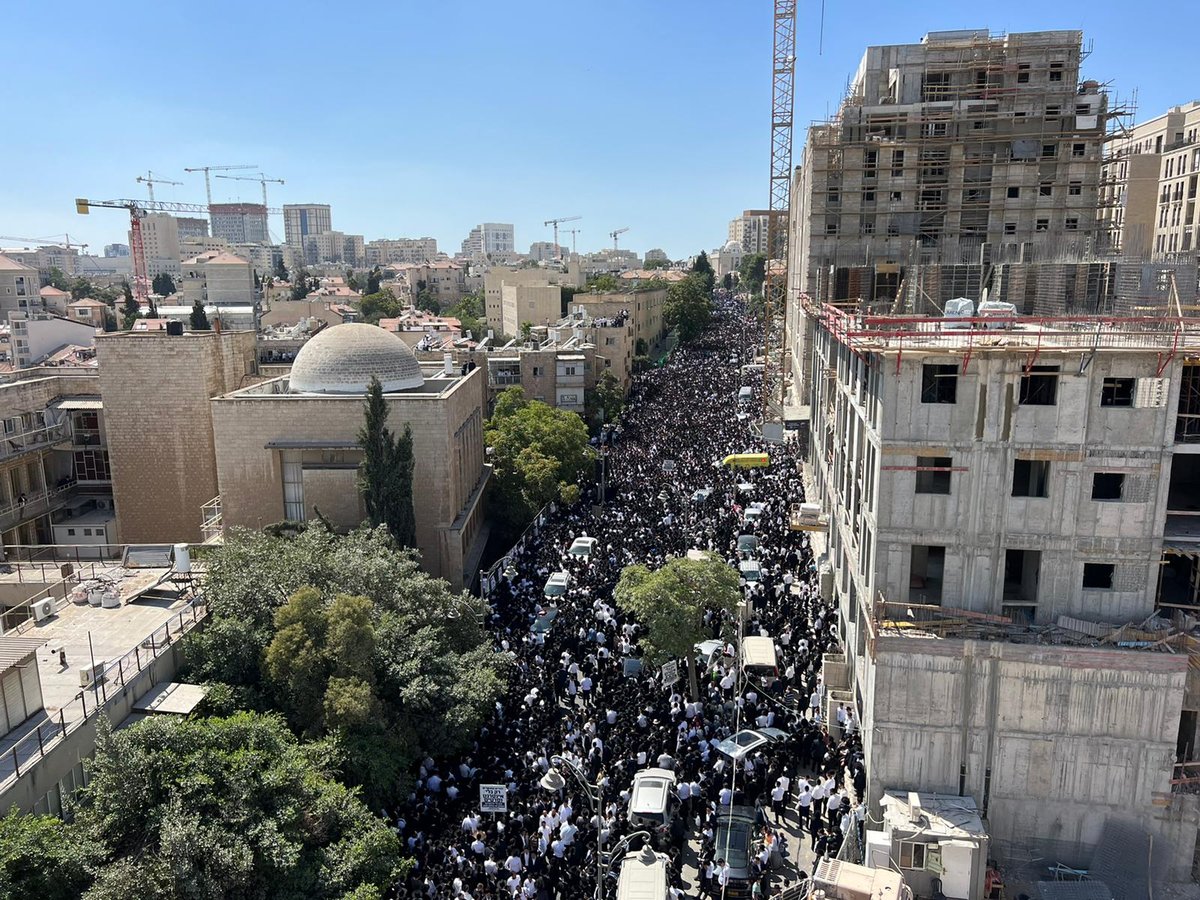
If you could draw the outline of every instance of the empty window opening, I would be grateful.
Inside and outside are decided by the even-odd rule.
[[[1005,553],[1003,600],[1005,605],[1036,604],[1040,573],[1041,551],[1035,550],[1007,549]]]
[[[945,546],[912,545],[910,557],[910,581],[909,602],[937,605],[941,605],[945,563]]]
[[[922,403],[937,403],[952,404],[956,403],[956,394],[958,374],[958,366],[954,364],[924,364],[922,375]]]
[[[1124,473],[1116,473],[1098,472],[1093,474],[1093,483],[1091,497],[1094,500],[1106,501],[1121,500],[1125,478]]]
[[[1056,399],[1059,367],[1055,365],[1032,366],[1020,379],[1019,401],[1020,405],[1037,405],[1048,406],[1056,404]]]
[[[1087,589],[1112,589],[1115,571],[1115,564],[1085,563],[1083,569],[1082,588]]]
[[[1135,378],[1128,378],[1112,377],[1103,379],[1100,403],[1101,407],[1132,407],[1134,399]]]
[[[942,494],[947,495],[951,493],[952,458],[946,457],[935,457],[917,456],[916,484],[915,492],[921,494]]]
[[[1039,460],[1017,459],[1014,463],[1012,490],[1012,496],[1019,497],[1043,498],[1048,497],[1048,487],[1049,461]]]

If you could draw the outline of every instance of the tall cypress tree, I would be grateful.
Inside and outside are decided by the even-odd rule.
[[[357,440],[364,454],[360,469],[359,484],[372,526],[385,525],[399,546],[415,546],[415,515],[413,509],[412,480],[414,463],[411,430],[406,424],[403,436],[398,438],[385,426],[389,411],[378,379],[372,377],[364,407],[364,423]]]

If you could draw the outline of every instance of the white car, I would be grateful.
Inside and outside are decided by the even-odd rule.
[[[544,587],[544,597],[552,599],[565,595],[570,586],[571,582],[571,577],[570,573],[563,571],[558,571],[551,574]]]
[[[771,727],[756,729],[745,729],[720,742],[717,747],[717,751],[734,760],[739,761],[755,750],[766,745],[785,741],[789,736],[787,732]]]
[[[585,536],[581,536],[574,539],[568,551],[570,555],[586,559],[594,552],[598,542],[597,538]]]
[[[752,559],[744,559],[739,564],[739,569],[740,577],[749,583],[758,582],[761,578],[761,571],[759,561]]]
[[[743,512],[743,518],[745,522],[755,522],[760,519],[765,509],[765,504],[761,502],[755,502],[750,504]]]

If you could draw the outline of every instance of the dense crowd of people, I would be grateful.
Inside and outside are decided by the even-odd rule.
[[[770,896],[769,872],[787,860],[796,879],[801,848],[789,843],[780,821],[796,823],[816,854],[836,853],[848,831],[861,827],[864,774],[854,714],[838,706],[835,723],[827,723],[821,657],[837,646],[836,615],[819,597],[808,535],[788,528],[789,505],[804,497],[796,442],[772,446],[769,468],[733,470],[720,464],[725,455],[764,449],[751,430],[753,414],[737,396],[749,384],[761,398],[761,376],[743,367],[761,343],[761,327],[728,302],[700,341],[676,351],[667,364],[637,376],[620,423],[603,434],[609,496],[592,489],[573,508],[558,511],[512,560],[514,571],[491,593],[491,624],[499,651],[513,658],[512,684],[470,752],[460,759],[425,760],[414,792],[394,820],[416,865],[396,896],[476,899],[582,900],[595,895],[598,828],[608,849],[635,830],[625,817],[633,775],[648,766],[674,770],[679,810],[675,829],[654,847],[671,855],[673,897],[719,897],[733,870],[717,840],[718,817],[732,806],[754,807],[763,841],[752,862],[753,896]],[[638,562],[653,568],[692,549],[708,550],[738,566],[737,540],[744,533],[759,538],[760,580],[743,584],[742,632],[775,640],[779,679],[770,685],[739,677],[734,641],[739,623],[713,615],[710,637],[723,643],[701,662],[700,698],[692,700],[686,675],[666,686],[661,670],[637,667],[639,624],[616,608],[612,594],[623,567]],[[716,743],[742,728],[774,727],[791,736],[734,762],[716,750]],[[507,813],[480,813],[480,784],[505,785]],[[542,595],[546,579],[560,569],[572,573],[571,587],[552,604]],[[699,846],[698,877],[684,892],[680,872],[688,840]],[[598,542],[587,559],[566,553],[574,538],[587,535]],[[552,768],[564,776],[565,787],[551,791],[541,785]],[[745,506],[753,500],[766,504],[757,522],[745,521]],[[621,859],[614,858],[605,896],[612,896]],[[600,786],[596,799],[582,782]]]

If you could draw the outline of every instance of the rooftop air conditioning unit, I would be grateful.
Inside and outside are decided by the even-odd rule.
[[[79,681],[80,687],[87,687],[102,677],[106,663],[106,660],[97,660],[94,666],[85,666],[80,668],[79,673]]]
[[[35,621],[39,623],[45,621],[54,615],[54,602],[51,596],[32,602],[32,610]]]

